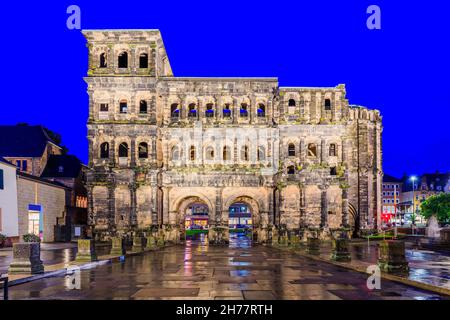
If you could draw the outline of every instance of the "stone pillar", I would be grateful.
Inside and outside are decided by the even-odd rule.
[[[346,187],[343,187],[342,190],[342,220],[341,225],[344,229],[345,228],[349,227],[349,210],[348,195],[348,191]]]
[[[162,211],[163,219],[164,223],[169,223],[169,192],[170,188],[168,187],[163,187],[163,206]]]
[[[233,124],[237,124],[239,115],[238,104],[237,99],[233,99],[232,112],[232,122]]]
[[[111,183],[108,186],[108,212],[109,210],[108,217],[108,230],[112,232],[116,231],[116,222],[115,224],[116,219],[115,214],[116,214],[115,209],[115,188],[116,188],[115,184]]]
[[[88,206],[88,222],[87,220],[88,226],[95,226],[94,206],[93,192],[94,186],[92,185],[88,185],[87,188]]]
[[[131,139],[130,148],[130,165],[131,167],[135,167],[136,165],[136,139],[134,138]]]
[[[89,262],[96,261],[97,259],[97,255],[96,253],[94,240],[90,239],[79,239],[78,242],[78,249],[75,262]]]
[[[322,186],[320,187],[321,191],[321,222],[320,227],[324,229],[324,228],[328,228],[328,205],[327,192],[328,186]]]
[[[131,203],[130,218],[130,226],[131,228],[135,228],[138,224],[137,219],[137,207],[136,209],[137,203],[136,186],[134,183],[129,185],[130,195],[131,199],[130,205]]]
[[[320,153],[321,158],[320,162],[323,163],[327,163],[327,151],[325,138],[321,140]]]
[[[305,228],[307,225],[306,206],[306,192],[305,187],[301,187],[299,188],[300,198],[300,208],[299,227],[301,228]]]
[[[9,267],[8,272],[9,275],[18,274],[39,274],[44,273],[44,267],[42,262],[40,258],[40,243],[36,242],[32,243],[13,243],[13,259]]]

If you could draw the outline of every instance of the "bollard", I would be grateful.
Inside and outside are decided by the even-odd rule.
[[[405,244],[403,241],[393,240],[385,240],[380,242],[379,246],[379,250],[378,265],[382,271],[390,273],[404,273],[409,271],[409,266],[405,256]]]
[[[40,242],[30,242],[28,243],[13,243],[13,260],[9,267],[8,274],[39,274],[44,273],[44,267],[42,262],[40,258]]]
[[[78,262],[88,262],[97,261],[97,257],[95,249],[95,244],[94,240],[90,239],[80,239],[77,241],[78,245],[78,249],[75,261]]]
[[[110,255],[112,255],[117,256],[115,255],[121,256],[125,254],[125,248],[122,237],[114,237],[110,240],[112,240],[112,245],[110,253]]]
[[[349,262],[351,261],[351,257],[349,251],[348,244],[348,240],[343,238],[338,238],[340,239],[333,239],[332,242],[332,250],[331,259],[338,262]]]
[[[320,253],[320,239],[318,238],[307,238],[307,253],[313,255],[319,255]]]
[[[133,241],[132,252],[136,252],[135,253],[139,252],[143,252],[144,250],[144,238],[140,236],[135,236],[134,238],[133,236]]]

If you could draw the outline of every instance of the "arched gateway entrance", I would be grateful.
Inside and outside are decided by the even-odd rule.
[[[245,246],[258,242],[258,230],[260,226],[259,204],[252,198],[247,196],[242,196],[230,200],[226,205],[228,208],[228,222],[230,246]]]
[[[209,228],[209,206],[201,199],[197,197],[190,197],[183,200],[180,204],[178,210],[178,219],[177,223],[180,229],[180,236],[181,240],[194,240],[207,241],[207,239]]]
[[[249,205],[243,202],[237,202],[232,204],[229,208],[228,224],[229,230],[229,241],[231,246],[240,246],[243,244],[251,244],[253,232],[253,228],[252,217],[251,209]]]
[[[263,219],[260,214],[260,207],[258,202],[251,197],[246,196],[232,197],[227,198],[220,207],[224,209],[217,215],[217,209],[212,201],[206,197],[201,195],[187,197],[175,202],[174,210],[170,212],[170,221],[177,226],[177,233],[180,240],[195,241],[222,244],[222,240],[226,240],[232,246],[249,245],[266,240],[264,234],[267,230],[262,227]]]
[[[208,209],[207,205],[201,202],[194,202],[187,207],[185,214],[185,226],[184,224],[185,232],[185,238],[188,240],[199,240],[203,239],[207,236],[208,232],[209,222]]]

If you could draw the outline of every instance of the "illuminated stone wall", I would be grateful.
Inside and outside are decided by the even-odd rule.
[[[166,225],[182,229],[186,207],[194,201],[208,205],[210,226],[227,226],[229,206],[239,201],[250,205],[255,227],[263,239],[267,236],[267,230],[274,226],[291,230],[320,229],[325,236],[332,230],[355,224],[357,218],[361,228],[378,228],[381,211],[382,156],[381,151],[381,117],[378,111],[348,104],[345,85],[327,88],[295,88],[279,87],[277,78],[181,78],[173,76],[160,34],[157,30],[131,31],[83,31],[88,41],[90,67],[86,81],[88,85],[89,103],[88,137],[89,141],[89,168],[86,181],[89,192],[90,222],[103,238],[118,232],[127,233],[155,225]],[[127,51],[127,68],[119,68],[119,57]],[[142,68],[142,52],[149,54],[147,68]],[[107,66],[100,67],[100,54],[105,54]]]

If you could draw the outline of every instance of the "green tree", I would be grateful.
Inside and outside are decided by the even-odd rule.
[[[426,200],[421,204],[421,208],[422,214],[428,220],[432,215],[436,215],[437,218],[440,223],[450,223],[450,193],[443,193],[441,194],[432,196]]]

